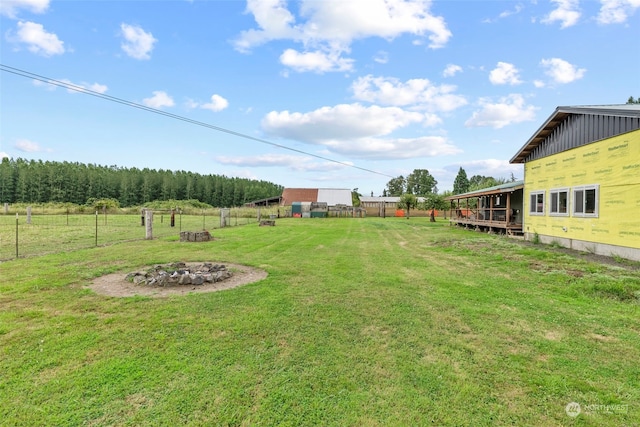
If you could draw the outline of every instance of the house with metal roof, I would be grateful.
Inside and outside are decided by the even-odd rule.
[[[571,248],[609,256],[613,255],[640,261],[640,150],[640,104],[626,104],[624,105],[558,107],[513,157],[510,163],[524,163],[523,231],[526,239],[558,244]]]

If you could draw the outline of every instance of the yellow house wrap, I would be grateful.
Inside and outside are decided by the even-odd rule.
[[[564,239],[570,239],[640,249],[640,129],[525,163],[524,232]]]
[[[510,163],[524,163],[523,226],[522,230],[526,239],[558,244],[570,248],[640,261],[640,104],[620,104],[612,105],[559,106],[512,158]]]

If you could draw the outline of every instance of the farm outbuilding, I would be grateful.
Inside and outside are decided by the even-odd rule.
[[[539,240],[545,243],[555,243],[571,248],[609,256],[613,255],[640,261],[640,141],[640,104],[625,105],[558,107],[553,113],[513,157],[510,163],[524,163],[523,233],[528,240]]]
[[[329,216],[364,216],[364,211],[358,208],[353,208],[352,195],[351,190],[347,189],[311,188],[285,188],[282,194],[280,206],[291,207],[288,213],[295,217],[304,217],[319,218]]]
[[[292,206],[294,202],[316,202],[326,203],[328,207],[337,206],[353,206],[351,192],[351,190],[347,189],[308,188],[307,188],[285,188],[283,191],[280,203],[281,206]]]

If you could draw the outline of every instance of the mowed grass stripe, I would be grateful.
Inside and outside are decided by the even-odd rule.
[[[355,219],[278,219],[276,227],[251,226],[215,230],[213,243],[184,244],[171,237],[0,263],[0,425],[529,425],[632,425],[638,419],[640,336],[638,300],[627,297],[640,290],[640,275],[633,265],[604,265],[545,247],[524,246],[508,239],[460,230],[419,218]],[[224,292],[163,299],[102,297],[83,288],[94,276],[177,260],[232,262],[265,268],[270,275],[263,281]],[[582,414],[575,420],[565,415],[565,404],[574,401],[584,404],[627,405],[626,412]]]

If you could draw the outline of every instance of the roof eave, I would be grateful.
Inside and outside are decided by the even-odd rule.
[[[448,201],[462,199],[491,195],[507,193],[511,193],[524,188],[524,183],[512,187],[500,188],[496,189],[492,189],[485,191],[481,190],[460,194],[449,196],[444,199]]]
[[[511,163],[524,163],[527,157],[555,128],[560,123],[568,116],[572,114],[595,114],[619,116],[632,117],[640,117],[640,108],[631,107],[629,108],[624,108],[612,106],[559,106],[533,135],[509,161]]]

